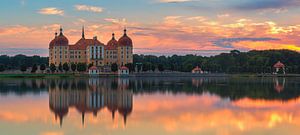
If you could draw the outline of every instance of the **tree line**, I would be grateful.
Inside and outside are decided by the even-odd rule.
[[[141,55],[137,55],[135,54],[133,59],[135,64],[138,63],[141,65],[143,71],[149,71],[155,67],[161,70],[177,71],[184,72],[191,72],[191,70],[197,66],[201,67],[202,70],[207,71],[213,73],[272,73],[274,70],[273,65],[279,61],[285,64],[287,73],[300,73],[300,53],[295,51],[287,50],[266,50],[260,51],[254,50],[247,52],[241,52],[237,50],[233,50],[228,53],[222,53],[218,55],[206,57],[202,56],[193,55],[177,56],[179,55],[167,56]]]
[[[280,61],[286,65],[286,73],[300,73],[300,53],[295,51],[285,50],[269,50],[259,51],[255,50],[247,52],[241,52],[237,50],[233,50],[228,53],[222,53],[218,55],[206,57],[206,56],[189,55],[181,56],[177,55],[169,56],[139,55],[135,54],[133,57],[134,62],[124,65],[129,68],[130,72],[164,71],[166,70],[168,71],[191,72],[191,70],[197,66],[201,67],[202,70],[207,71],[213,73],[270,73],[274,71],[273,65],[277,62]],[[2,55],[0,58],[0,72],[6,70],[15,70],[19,69],[22,71],[26,70],[29,67],[33,67],[31,72],[35,72],[39,66],[41,71],[42,69],[49,68],[52,72],[57,71],[65,72],[72,71],[77,71],[82,72],[86,70],[93,65],[88,65],[84,63],[77,63],[79,64],[70,63],[72,64],[62,63],[57,67],[53,64],[48,65],[48,57],[32,56],[19,55],[13,56]],[[120,65],[112,64],[111,67],[111,71],[116,72]]]

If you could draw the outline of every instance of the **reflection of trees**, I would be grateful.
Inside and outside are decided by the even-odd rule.
[[[77,78],[69,79],[65,78],[59,79],[12,79],[0,80],[0,92],[2,95],[10,93],[15,93],[18,95],[22,95],[28,93],[39,93],[48,90],[45,88],[53,89],[82,91],[99,89],[106,90],[131,90],[135,93],[145,94],[158,93],[164,93],[166,92],[174,94],[195,94],[200,95],[204,93],[209,93],[217,95],[223,98],[227,98],[234,100],[247,97],[250,98],[272,100],[287,100],[296,98],[300,96],[299,85],[299,79],[295,78],[223,78],[172,78],[165,77],[161,78],[100,78],[102,79],[94,78]]]
[[[39,94],[44,91],[45,92],[47,91],[46,87],[47,83],[47,80],[43,79],[19,79],[7,78],[5,79],[1,79],[0,82],[0,93],[1,95],[5,95],[10,93],[14,93],[17,95],[21,95],[19,96],[30,93],[36,94]]]

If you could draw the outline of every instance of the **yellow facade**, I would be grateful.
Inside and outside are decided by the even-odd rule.
[[[61,64],[68,63],[68,64],[73,63],[81,63],[92,64],[96,66],[101,66],[110,65],[116,62],[120,66],[124,65],[128,63],[133,63],[133,51],[132,42],[130,38],[126,35],[126,30],[124,30],[124,36],[119,39],[121,40],[116,41],[113,34],[112,40],[106,45],[102,43],[95,37],[92,39],[85,39],[84,32],[84,28],[82,33],[82,37],[77,43],[73,45],[69,45],[69,41],[63,34],[60,28],[60,35],[55,34],[55,38],[50,42],[49,47],[49,65],[53,63],[58,67],[61,62]]]

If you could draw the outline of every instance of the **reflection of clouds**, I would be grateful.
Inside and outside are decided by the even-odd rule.
[[[33,87],[40,88],[44,88],[43,83],[48,87],[50,96],[57,96],[67,100],[61,100],[56,98],[56,103],[69,108],[68,113],[64,118],[64,126],[61,128],[62,132],[71,130],[78,133],[90,131],[92,133],[113,133],[150,134],[218,134],[222,135],[227,134],[231,135],[248,134],[272,134],[276,133],[291,134],[299,129],[300,125],[300,99],[297,95],[287,100],[268,98],[270,93],[280,94],[284,94],[295,88],[288,85],[291,81],[286,81],[286,86],[284,91],[278,93],[273,89],[275,84],[273,78],[264,81],[262,87],[254,87],[251,82],[239,80],[242,85],[237,85],[231,84],[229,89],[220,89],[228,86],[215,84],[224,84],[224,81],[229,81],[225,78],[218,79],[198,78],[189,79],[168,78],[156,79],[158,78],[136,79],[125,78],[105,79],[91,78],[93,79],[54,79],[39,81],[26,80],[25,82],[19,81],[12,86],[8,86],[8,89],[15,89],[21,84],[27,89]],[[18,124],[25,124],[29,123],[38,126],[49,127],[49,132],[58,128],[58,122],[48,108],[49,104],[55,103],[52,98],[47,99],[48,95],[41,97],[31,95],[27,93],[19,98],[6,96],[0,97],[0,121],[9,122],[13,125]],[[242,86],[235,89],[240,89],[248,87],[252,93],[254,88],[262,88],[258,90],[267,90],[267,96],[260,97],[255,99],[249,97],[235,98],[231,101],[229,96],[233,89],[238,86]],[[118,112],[120,106],[125,106],[125,112],[127,102],[131,102],[132,111],[126,125],[123,124],[124,116]],[[91,97],[104,96],[117,97],[110,100],[105,99],[101,104],[90,104]],[[86,122],[85,126],[81,125],[82,110],[86,109],[84,118]],[[101,108],[96,117],[92,109],[97,109]],[[112,121],[112,109],[117,113]],[[211,89],[211,84],[217,89]],[[206,90],[203,92],[199,92],[202,88]],[[26,132],[32,128],[26,127]],[[76,106],[80,105],[80,111]],[[219,96],[225,93],[224,97]],[[223,93],[215,92],[219,90]],[[29,92],[37,90],[38,89],[34,89]]]
[[[26,122],[30,119],[24,114],[20,114],[12,112],[8,112],[2,111],[4,112],[0,112],[0,119],[6,121],[21,122]]]

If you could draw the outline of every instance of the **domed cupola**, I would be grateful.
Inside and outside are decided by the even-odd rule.
[[[113,32],[112,37],[112,39],[106,44],[109,46],[117,46],[118,42],[115,38],[115,34]]]
[[[55,44],[57,37],[57,32],[55,32],[55,37],[49,44],[49,48],[53,48],[53,47]]]
[[[120,46],[133,46],[133,44],[131,38],[127,36],[127,32],[126,34],[127,30],[125,28],[124,31],[124,35],[119,39],[118,44]]]
[[[55,46],[68,46],[69,42],[67,38],[63,35],[63,30],[64,29],[60,28],[60,33],[58,37],[57,35],[55,42]]]

